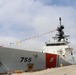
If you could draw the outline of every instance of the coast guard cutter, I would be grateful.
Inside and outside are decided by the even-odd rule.
[[[20,70],[27,71],[40,70],[55,67],[64,66],[71,65],[76,63],[75,60],[74,56],[73,49],[69,44],[71,42],[68,42],[68,37],[69,37],[68,35],[64,35],[64,30],[63,32],[64,27],[61,23],[61,18],[59,18],[60,24],[60,26],[56,29],[58,33],[59,34],[54,35],[56,36],[52,38],[54,38],[54,42],[50,42],[50,41],[45,43],[45,47],[42,48],[44,49],[40,52],[31,51],[18,49],[11,48],[5,47],[0,47],[0,73],[2,73],[10,71],[15,71]]]

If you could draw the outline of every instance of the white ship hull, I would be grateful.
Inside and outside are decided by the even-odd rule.
[[[73,64],[68,62],[69,61],[66,61],[59,56],[60,55],[53,54],[49,53],[51,54],[47,53],[37,52],[30,51],[20,50],[10,48],[0,47],[0,73],[3,72],[13,71],[20,70],[26,71],[31,70],[40,70],[53,67],[59,67],[61,63],[62,64],[63,64],[64,66],[69,65]],[[31,66],[31,68],[27,68],[29,67],[30,64]]]

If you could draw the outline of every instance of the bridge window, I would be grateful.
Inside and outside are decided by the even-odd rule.
[[[56,43],[54,44],[45,44],[48,46],[56,46],[63,45],[67,45],[64,43]]]

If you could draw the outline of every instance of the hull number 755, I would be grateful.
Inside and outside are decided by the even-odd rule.
[[[32,58],[28,57],[21,57],[20,63],[21,62],[31,62],[32,60]]]

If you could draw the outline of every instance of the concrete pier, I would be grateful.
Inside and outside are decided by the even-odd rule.
[[[61,67],[57,68],[53,68],[45,70],[35,72],[31,72],[16,74],[18,73],[14,74],[11,75],[76,75],[76,65],[73,65],[69,66]]]

